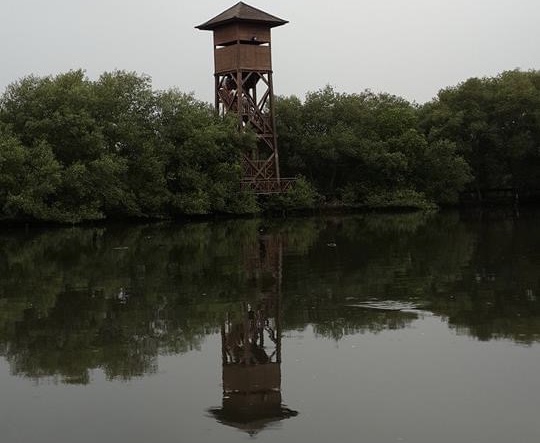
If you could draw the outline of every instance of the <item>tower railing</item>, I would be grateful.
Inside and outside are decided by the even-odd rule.
[[[269,179],[258,179],[254,180],[244,179],[241,180],[241,191],[249,191],[253,192],[257,194],[272,194],[283,193],[288,191],[292,189],[296,180],[295,178],[273,178]]]

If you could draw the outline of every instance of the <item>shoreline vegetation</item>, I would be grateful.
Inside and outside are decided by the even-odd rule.
[[[339,93],[329,86],[307,94],[304,102],[294,96],[276,98],[276,120],[282,176],[297,177],[296,187],[287,193],[260,198],[240,190],[240,154],[255,146],[255,134],[237,131],[234,120],[216,116],[212,106],[178,90],[153,91],[150,77],[126,71],[105,72],[95,81],[88,79],[84,71],[78,70],[47,77],[29,76],[10,84],[0,96],[0,223],[75,224],[108,220],[163,220],[223,216],[249,216],[262,213],[279,214],[305,212],[392,210],[433,210],[439,207],[491,203],[484,197],[495,189],[505,205],[525,202],[519,196],[532,196],[529,201],[538,202],[540,181],[540,71],[506,71],[495,77],[469,79],[458,85],[442,89],[432,101],[419,105],[382,92]]]

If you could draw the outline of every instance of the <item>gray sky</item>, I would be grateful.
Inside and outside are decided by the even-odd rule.
[[[442,87],[454,85],[472,76],[491,76],[510,69],[540,69],[540,0],[245,0],[249,4],[291,22],[273,30],[273,60],[275,93],[300,96],[329,84],[344,92],[359,92],[365,89],[392,93],[421,103],[431,99]],[[237,2],[231,0],[0,0],[0,92],[10,83],[28,74],[48,75],[82,67],[93,80],[101,73],[118,68],[151,75],[155,89],[177,87],[207,101],[213,101],[213,65],[211,32],[193,29]]]

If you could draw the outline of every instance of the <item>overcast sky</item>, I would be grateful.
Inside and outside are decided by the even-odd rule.
[[[442,87],[454,85],[472,76],[492,76],[509,69],[540,69],[540,0],[246,0],[249,4],[291,22],[273,30],[273,55],[275,94],[300,96],[329,84],[344,92],[359,92],[365,89],[392,93],[420,103],[430,100]],[[92,80],[105,71],[123,69],[151,75],[155,89],[176,87],[207,101],[213,101],[213,65],[211,32],[193,29],[237,2],[229,0],[0,0],[0,93],[10,83],[28,74],[49,75],[83,67]]]

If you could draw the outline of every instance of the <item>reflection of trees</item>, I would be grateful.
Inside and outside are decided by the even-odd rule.
[[[107,297],[104,293],[86,290],[71,290],[59,294],[55,304],[45,316],[40,316],[31,306],[24,311],[23,318],[15,323],[12,334],[6,336],[9,341],[5,353],[15,373],[33,377],[61,375],[65,381],[86,382],[89,378],[88,369],[101,367],[108,377],[128,378],[155,371],[158,351],[165,352],[169,351],[182,352],[197,346],[204,335],[215,330],[204,326],[214,321],[199,317],[194,324],[191,317],[198,314],[190,310],[175,318],[160,316],[153,304],[134,294],[128,301],[112,297]],[[175,314],[180,314],[179,310],[174,310]]]
[[[459,332],[469,334],[481,340],[504,338],[523,343],[529,343],[540,340],[540,278],[538,272],[540,261],[540,234],[536,214],[526,213],[521,219],[502,218],[469,222],[470,229],[476,233],[476,245],[469,265],[463,268],[460,278],[454,281],[446,293],[439,297],[433,298],[430,309],[448,319],[449,324]]]
[[[261,239],[283,238],[283,328],[302,329],[311,323],[318,334],[338,339],[347,334],[405,327],[416,317],[412,312],[351,307],[372,300],[392,300],[420,307],[448,319],[453,328],[481,339],[506,338],[525,343],[540,340],[539,262],[540,234],[533,215],[515,219],[461,221],[456,214],[425,215],[421,214],[387,215],[368,214],[348,217],[327,217],[281,221],[241,220],[178,226],[166,224],[150,226],[7,231],[0,234],[0,353],[9,360],[13,372],[30,377],[52,376],[76,383],[88,382],[91,369],[100,368],[110,377],[128,378],[155,371],[158,354],[183,352],[199,346],[206,335],[220,331],[221,320],[241,300],[256,299],[275,278],[246,258],[251,255],[258,261],[265,255]]]
[[[256,220],[239,220],[215,223],[195,223],[182,226],[158,225],[131,227],[86,228],[19,231],[15,230],[0,235],[0,353],[11,363],[12,371],[30,377],[48,376],[75,383],[88,383],[90,369],[101,368],[109,378],[127,378],[155,371],[157,354],[182,352],[199,347],[205,335],[219,331],[223,315],[240,295],[251,296],[258,293],[256,282],[259,278],[245,261],[246,251],[257,250],[260,237],[268,232],[293,232],[291,247],[305,250],[310,246],[305,243],[317,240],[311,221],[298,222],[282,227]],[[272,277],[263,275],[261,281]]]
[[[481,222],[461,221],[457,213],[432,216],[427,219],[421,215],[374,215],[329,219],[319,232],[320,240],[308,252],[305,260],[284,263],[285,322],[288,327],[302,328],[306,323],[313,323],[317,333],[337,339],[348,334],[404,327],[414,319],[414,314],[400,311],[354,310],[347,306],[372,300],[392,300],[413,305],[447,318],[450,325],[460,332],[482,339],[507,338],[519,342],[528,343],[540,340],[540,280],[538,276],[540,234],[534,213],[514,219],[503,216]],[[328,247],[329,242],[336,242],[337,248]]]
[[[1,237],[0,270],[0,350],[10,361],[14,372],[32,377],[59,376],[68,381],[87,382],[89,369],[101,367],[109,377],[127,378],[154,371],[158,353],[182,352],[198,346],[205,335],[219,330],[219,320],[227,300],[246,289],[248,283],[240,266],[241,262],[236,253],[237,248],[257,237],[257,221],[221,223],[217,227],[206,224],[192,224],[179,229],[171,226],[155,227],[54,230],[33,234],[14,232],[9,236]],[[214,278],[219,269],[220,279]]]
[[[315,330],[322,334],[338,338],[346,334],[368,331],[376,332],[382,329],[395,329],[406,326],[416,317],[413,313],[396,310],[383,310],[351,309],[349,305],[374,299],[406,302],[422,308],[428,306],[431,298],[444,291],[461,275],[462,266],[469,260],[474,246],[474,238],[456,216],[427,216],[423,214],[405,214],[401,215],[370,215],[330,219],[320,231],[320,241],[313,246],[303,261],[295,261],[291,266],[285,261],[284,284],[286,306],[296,306],[296,309],[285,309],[287,323],[300,327],[307,322],[315,324]],[[327,246],[333,243],[337,244],[335,248]]]
[[[311,321],[314,325],[314,330],[316,334],[338,340],[348,335],[369,332],[379,332],[385,330],[395,330],[407,327],[417,318],[417,314],[413,312],[405,312],[397,309],[393,310],[364,309],[353,306],[344,306],[342,308],[326,312]]]

